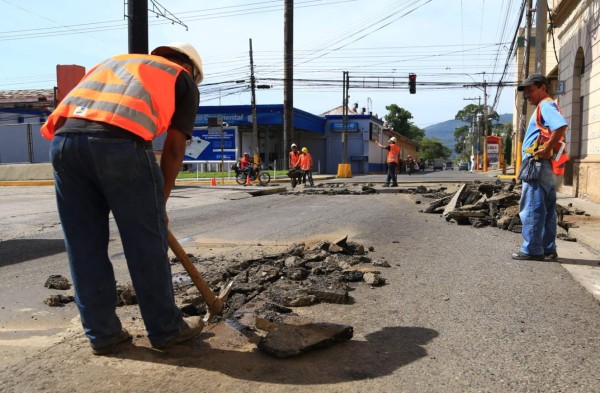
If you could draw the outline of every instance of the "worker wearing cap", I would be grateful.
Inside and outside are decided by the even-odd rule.
[[[310,186],[314,188],[314,183],[312,175],[313,159],[307,148],[303,147],[301,150],[302,152],[300,160],[300,165],[303,172],[302,182],[306,187],[306,180],[308,179]]]
[[[240,160],[240,168],[242,171],[247,172],[247,174],[251,179],[254,177],[253,162],[250,157],[249,153],[245,152],[244,151],[242,159],[241,157]]]
[[[398,187],[397,180],[397,175],[396,171],[399,164],[399,160],[400,150],[396,143],[397,141],[395,137],[391,137],[388,142],[388,145],[384,146],[377,141],[377,145],[382,148],[388,151],[386,160],[388,168],[386,181],[383,187],[389,187],[391,182],[391,187]]]
[[[57,203],[74,285],[76,303],[79,309],[82,324],[94,354],[101,355],[114,351],[119,344],[131,341],[132,337],[123,327],[115,311],[116,288],[113,267],[108,255],[109,231],[109,213],[112,213],[120,234],[127,264],[151,345],[156,348],[162,348],[191,339],[201,332],[203,325],[198,317],[184,319],[181,311],[175,304],[170,266],[168,258],[166,201],[170,194],[184,157],[186,141],[191,138],[199,101],[198,84],[203,80],[202,63],[199,55],[190,44],[176,43],[154,49],[151,55],[128,54],[112,57],[93,67],[55,109],[41,129],[43,136],[51,140],[50,155],[54,170]],[[152,147],[152,139],[166,132],[159,169]]]
[[[532,74],[523,83],[518,86],[518,91],[522,91],[529,102],[537,107],[529,122],[524,138],[522,155],[524,159],[531,155],[541,163],[539,180],[523,181],[519,215],[522,222],[522,235],[524,240],[518,252],[512,254],[512,258],[518,260],[554,260],[558,258],[556,247],[557,217],[556,212],[556,178],[551,160],[556,152],[552,148],[563,139],[567,128],[567,121],[562,115],[556,103],[548,95],[548,80],[541,74]],[[539,144],[543,146],[533,152],[532,148]]]

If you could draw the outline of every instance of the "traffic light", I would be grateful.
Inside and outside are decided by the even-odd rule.
[[[409,90],[410,94],[415,94],[416,92],[416,81],[417,75],[413,73],[409,73],[409,77],[408,75],[409,81]]]

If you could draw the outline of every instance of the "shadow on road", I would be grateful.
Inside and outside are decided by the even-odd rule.
[[[132,346],[114,355],[117,358],[170,365],[178,367],[195,368],[218,372],[236,379],[252,381],[296,385],[328,384],[351,381],[356,381],[390,375],[397,369],[426,356],[427,352],[423,346],[439,335],[436,330],[420,327],[387,327],[367,335],[365,341],[352,340],[329,348],[310,352],[291,359],[277,359],[258,351],[248,352],[210,348],[205,342],[194,345],[182,345],[171,348],[168,352],[159,352],[146,347]]]
[[[586,266],[599,267],[600,269],[600,260],[598,259],[583,259],[565,258],[559,257],[558,262],[563,265],[573,265]]]
[[[12,239],[5,241],[0,241],[0,267],[6,266],[31,260],[57,254],[66,252],[64,240],[60,239]]]

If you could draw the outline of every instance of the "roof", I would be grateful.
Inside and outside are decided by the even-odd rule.
[[[0,103],[21,103],[28,102],[49,101],[53,101],[54,97],[54,89],[35,89],[33,90],[0,90]]]
[[[335,115],[343,115],[343,104],[339,106],[334,108],[321,114],[320,116]],[[348,108],[348,115],[359,115],[360,113],[353,109],[352,108]]]
[[[224,122],[228,123],[231,126],[238,126],[247,127],[252,126],[252,107],[248,105],[201,106],[198,108],[195,125],[203,126],[207,125],[208,117],[222,117]],[[293,107],[293,123],[295,129],[320,133],[324,132],[325,119],[321,117]],[[257,119],[258,126],[276,125],[282,127],[284,120],[284,105],[280,104],[274,104],[270,105],[256,105]]]

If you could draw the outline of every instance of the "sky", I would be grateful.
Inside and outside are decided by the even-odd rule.
[[[342,105],[342,73],[348,70],[350,79],[349,102],[382,118],[387,113],[386,106],[395,104],[411,112],[415,125],[423,127],[451,119],[466,105],[484,101],[483,82],[493,85],[487,87],[488,102],[500,114],[513,112],[515,87],[504,87],[499,93],[493,84],[516,81],[514,61],[509,52],[519,22],[520,0],[294,0],[294,107],[317,115]],[[217,2],[202,0],[148,0],[149,8],[158,11],[166,10],[185,26],[149,12],[149,49],[178,40],[191,43],[202,56],[205,78],[200,87],[201,105],[242,105],[251,103],[249,40],[252,40],[256,82],[271,88],[257,90],[256,104],[283,104],[284,28],[284,0],[221,0]],[[124,0],[0,0],[0,14],[3,20],[0,30],[0,49],[3,54],[0,64],[0,90],[49,89],[56,85],[56,64],[78,64],[88,69],[108,57],[128,52],[128,34]],[[417,93],[409,94],[407,84],[409,72],[417,74]]]

